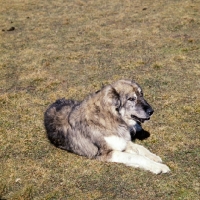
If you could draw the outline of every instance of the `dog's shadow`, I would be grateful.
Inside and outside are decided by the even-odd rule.
[[[130,133],[131,135],[132,142],[133,141],[137,139],[142,140],[148,139],[146,138],[150,137],[150,133],[149,132],[144,130],[143,128],[141,131],[135,133],[133,132]]]

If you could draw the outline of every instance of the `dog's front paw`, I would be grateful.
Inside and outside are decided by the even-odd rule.
[[[157,164],[151,167],[150,171],[155,174],[168,173],[170,172],[170,170],[168,166],[163,164],[157,163]]]
[[[152,153],[150,155],[149,153],[147,157],[152,160],[159,163],[162,163],[162,159],[158,156]]]

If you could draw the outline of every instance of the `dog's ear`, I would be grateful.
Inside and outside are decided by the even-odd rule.
[[[120,96],[115,89],[111,86],[107,86],[103,89],[105,89],[105,94],[103,100],[104,98],[104,103],[109,106],[113,106],[112,107],[114,106],[117,109],[119,109],[120,105],[121,107]]]

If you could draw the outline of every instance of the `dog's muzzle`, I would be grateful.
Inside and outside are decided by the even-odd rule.
[[[133,115],[131,115],[131,118],[140,123],[144,123],[144,121],[146,121],[150,119],[150,117],[146,118],[139,118]]]
[[[150,108],[146,110],[147,116],[146,118],[140,118],[134,115],[131,115],[131,118],[135,120],[140,123],[144,123],[144,121],[150,120],[150,116],[153,114],[154,110],[151,108]]]

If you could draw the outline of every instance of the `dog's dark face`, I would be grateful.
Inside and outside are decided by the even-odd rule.
[[[113,86],[119,95],[120,100],[120,104],[118,108],[117,108],[119,113],[124,121],[130,126],[134,126],[137,123],[142,123],[147,120],[149,120],[154,111],[144,98],[142,90],[140,86],[136,83],[131,81],[121,80],[113,84]]]

